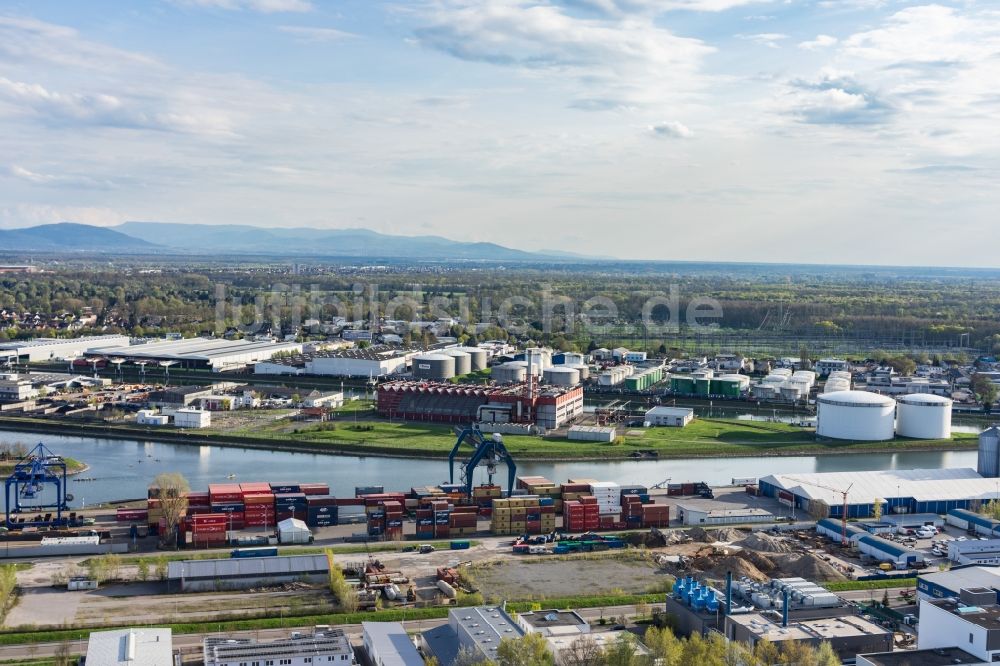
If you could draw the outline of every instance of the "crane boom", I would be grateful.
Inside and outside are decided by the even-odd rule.
[[[808,485],[825,489],[838,494],[842,495],[841,535],[842,541],[842,545],[848,545],[847,530],[848,506],[848,496],[853,484],[849,485],[846,489],[837,488],[820,483],[792,477],[785,477],[797,483]]]

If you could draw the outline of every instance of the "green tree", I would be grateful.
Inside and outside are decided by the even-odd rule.
[[[996,384],[991,381],[989,377],[980,373],[973,374],[971,382],[971,388],[976,397],[984,407],[991,408],[996,401],[1000,390]]]
[[[137,578],[141,581],[147,581],[149,577],[150,571],[149,561],[145,558],[140,558],[137,564]]]
[[[665,666],[683,666],[684,643],[668,628],[651,627],[645,634],[644,641],[654,656]]]
[[[182,474],[174,472],[157,474],[153,484],[158,490],[159,500],[165,526],[164,533],[159,535],[160,544],[169,547],[176,547],[176,529],[186,514],[188,506],[187,495],[190,490],[188,482]]]
[[[879,522],[881,520],[883,513],[883,506],[884,500],[880,498],[876,497],[873,502],[872,518],[875,522]]]
[[[547,640],[539,633],[531,632],[518,639],[503,638],[497,648],[497,661],[500,666],[553,666],[553,658],[548,649]]]
[[[816,666],[839,666],[843,662],[837,655],[829,642],[823,641],[816,650]]]

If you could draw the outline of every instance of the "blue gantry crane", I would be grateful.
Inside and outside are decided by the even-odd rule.
[[[6,526],[10,528],[32,526],[54,526],[65,525],[67,521],[62,512],[70,510],[68,504],[74,497],[67,492],[67,466],[65,460],[48,449],[43,443],[39,443],[26,456],[16,463],[11,474],[7,477],[5,486]],[[12,516],[26,513],[33,514],[29,519],[17,519]],[[55,487],[55,498],[44,491],[50,485]]]
[[[474,472],[478,466],[486,467],[489,482],[491,485],[498,463],[504,463],[508,468],[508,495],[512,494],[516,475],[516,464],[503,443],[501,434],[495,433],[488,439],[477,427],[473,426],[462,430],[449,456],[449,479],[451,483],[455,483],[455,460],[463,443],[469,443],[475,450],[467,460],[461,462],[461,482],[465,487],[466,494],[471,497]]]

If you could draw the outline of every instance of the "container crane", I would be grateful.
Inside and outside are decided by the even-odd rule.
[[[65,460],[51,451],[44,444],[40,443],[17,463],[5,483],[6,517],[6,528],[33,526],[56,526],[64,524],[63,512],[68,510],[73,496],[67,492],[67,466]],[[15,520],[12,515],[28,511],[45,511],[55,510],[54,518],[48,515],[44,519],[30,520]],[[45,498],[45,487],[48,483],[55,487],[55,496],[54,501]]]
[[[848,506],[849,506],[848,497],[850,491],[853,486],[853,482],[846,489],[842,489],[815,482],[805,480],[792,477],[786,477],[787,479],[798,483],[812,486],[822,488],[841,495],[842,497],[842,512],[841,519],[842,527],[841,531],[842,545],[848,545],[847,530]]]
[[[454,483],[455,459],[461,446],[466,442],[472,445],[475,450],[469,458],[461,463],[461,478],[468,496],[471,497],[474,471],[479,466],[486,467],[490,485],[498,463],[504,463],[508,469],[508,495],[512,495],[516,473],[516,465],[502,441],[502,436],[498,433],[494,433],[491,438],[487,439],[476,425],[466,428],[461,431],[449,456],[449,477],[450,483]]]

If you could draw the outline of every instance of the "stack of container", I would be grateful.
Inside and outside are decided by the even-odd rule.
[[[452,508],[449,518],[449,537],[469,536],[476,533],[478,521],[478,506],[457,506]]]
[[[493,501],[493,509],[491,523],[491,533],[498,535],[507,535],[512,534],[511,527],[512,514],[511,499],[498,499]]]
[[[499,485],[484,485],[473,488],[472,498],[472,503],[479,508],[479,514],[485,517],[492,516],[492,511],[493,501],[502,497],[502,491]]]
[[[435,538],[450,538],[450,526],[451,506],[447,500],[438,499],[431,501],[434,517],[434,534]]]
[[[401,501],[389,500],[384,503],[385,511],[385,529],[384,534],[386,540],[397,541],[402,540],[403,534],[402,524],[403,512],[403,505]]]
[[[307,484],[299,484],[299,491],[308,496],[315,496],[319,495],[326,496],[330,496],[330,488],[328,484],[322,483],[309,483]]]
[[[306,522],[308,527],[322,527],[337,526],[339,513],[336,498],[331,496],[307,495],[307,515]]]
[[[599,508],[596,499],[590,496],[584,496],[577,499],[565,500],[563,506],[564,514],[564,528],[571,532],[584,532],[599,529]]]
[[[197,547],[211,547],[225,545],[226,541],[226,533],[229,528],[229,515],[211,513],[209,514],[196,514],[190,518],[191,534],[191,542]]]
[[[278,522],[289,518],[293,518],[304,521],[307,519],[307,513],[308,507],[305,493],[294,491],[290,492],[275,492],[274,496],[275,500],[275,514]]]
[[[621,488],[619,484],[612,482],[593,482],[590,486],[592,496],[596,498],[599,509],[599,513],[602,517],[607,516],[615,516],[616,522],[621,513]]]
[[[593,480],[571,480],[561,485],[561,496],[560,509],[559,513],[565,514],[565,502],[570,501],[577,501],[582,497],[590,495],[590,484]]]
[[[636,529],[641,528],[643,516],[643,505],[639,495],[635,494],[627,494],[622,496],[622,516],[627,528],[632,529]]]
[[[134,509],[126,508],[118,508],[116,511],[116,522],[141,522],[148,523],[149,514],[149,510],[138,508]]]
[[[434,510],[429,501],[425,500],[420,500],[415,512],[416,520],[416,536],[417,540],[434,539]]]
[[[367,522],[367,530],[369,537],[381,538],[385,536],[386,520],[385,506],[383,502],[374,502],[371,504],[367,504],[365,509]]]
[[[670,514],[669,513],[669,505],[661,505],[650,503],[642,505],[642,528],[653,528],[651,527],[662,528],[669,527]]]
[[[369,536],[381,538],[387,536],[390,523],[394,523],[393,528],[398,530],[399,539],[401,538],[402,528],[402,514],[404,503],[404,495],[400,493],[380,493],[367,495],[363,498],[365,505],[365,510],[368,532]],[[391,511],[391,518],[388,516]]]

